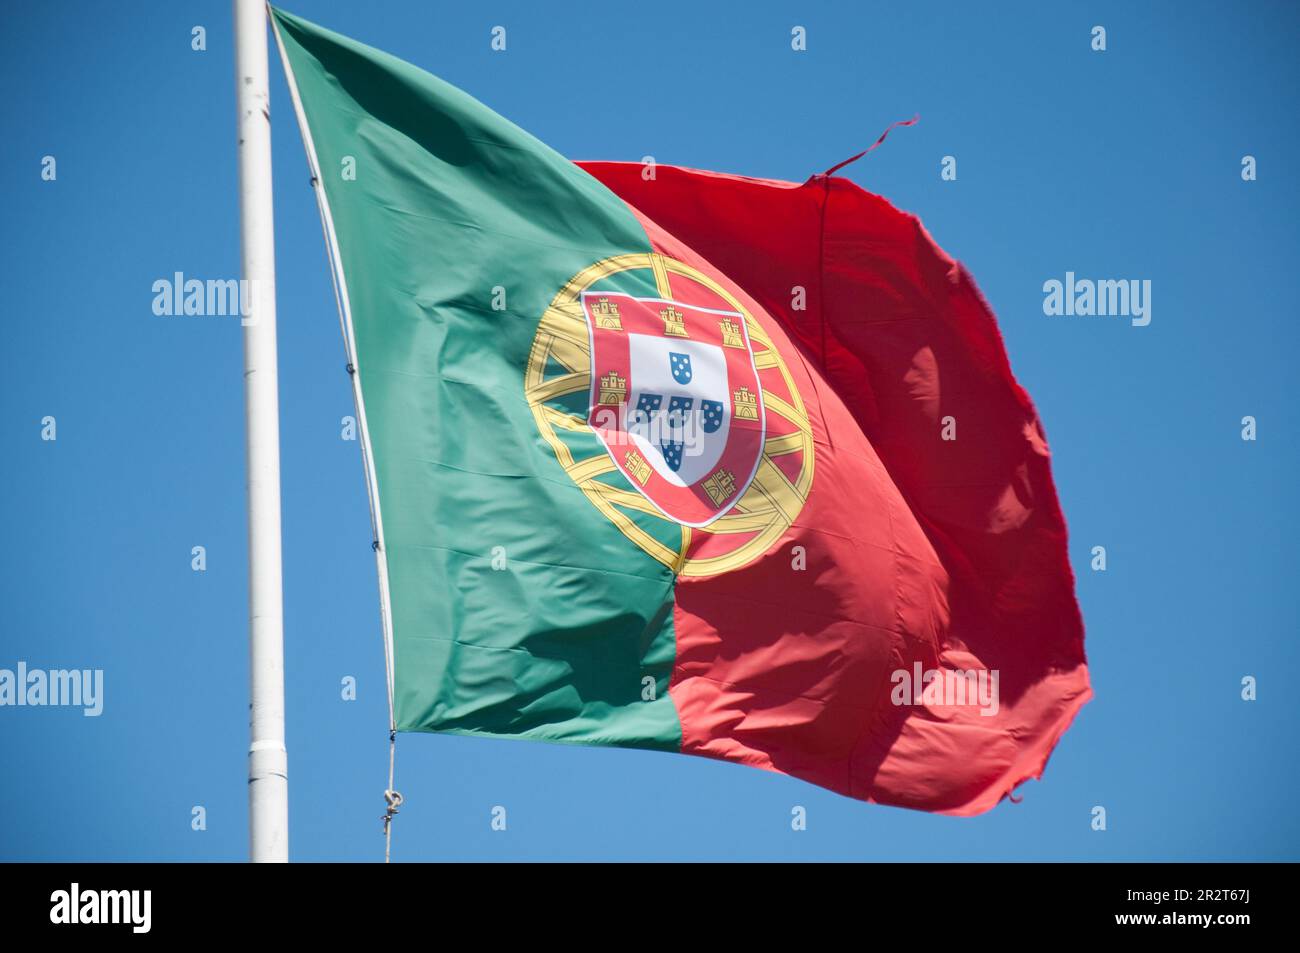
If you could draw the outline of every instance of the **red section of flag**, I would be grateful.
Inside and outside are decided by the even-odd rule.
[[[773,337],[807,405],[817,456],[812,491],[791,529],[759,560],[728,574],[677,582],[677,663],[670,689],[683,723],[683,750],[789,773],[856,798],[959,815],[985,812],[1025,779],[1039,776],[1056,741],[1091,694],[1062,516],[1051,477],[1047,445],[1034,406],[1012,375],[994,317],[967,272],[933,243],[918,220],[842,178],[817,177],[801,185],[658,166],[650,181],[636,164],[582,163],[640,214],[659,250],[715,276],[745,304]],[[802,288],[806,308],[794,307]]]

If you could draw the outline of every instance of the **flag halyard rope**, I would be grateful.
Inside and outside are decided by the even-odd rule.
[[[385,863],[390,863],[391,857],[392,822],[395,815],[399,813],[399,809],[403,801],[403,796],[394,789],[394,775],[396,730],[392,730],[390,734],[390,751],[388,785],[384,792],[384,796],[387,806],[383,819],[383,827],[385,839]]]
[[[305,148],[311,186],[318,205],[328,264],[347,361],[346,365],[362,435],[361,447],[372,533],[372,549],[379,555],[382,537],[378,507],[376,480],[372,475],[372,462],[354,350],[341,259],[313,141],[299,94],[296,80],[269,3],[267,15],[282,63]],[[394,703],[394,658],[390,639],[391,611],[387,601],[386,554],[381,557],[380,582],[381,624],[384,649],[390,749],[388,783],[384,795],[387,806],[384,816],[385,864],[391,860],[391,821],[403,801],[402,794],[393,790],[394,780],[396,727]]]

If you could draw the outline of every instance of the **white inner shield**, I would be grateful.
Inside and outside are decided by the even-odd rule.
[[[731,418],[731,407],[725,355],[720,347],[705,343],[628,333],[632,387],[627,406],[627,429],[630,437],[646,459],[665,479],[678,486],[687,486],[698,482],[712,471],[726,445]],[[705,433],[702,400],[716,401],[723,406],[722,423],[714,433]],[[660,438],[682,441],[684,445],[679,468],[675,473],[665,460],[659,446]],[[690,411],[681,417],[682,426],[672,427],[667,415],[672,397],[688,397],[694,399]],[[638,421],[635,414],[643,393],[663,397],[659,410],[646,421]],[[673,377],[670,354],[689,355],[692,379],[684,385]]]

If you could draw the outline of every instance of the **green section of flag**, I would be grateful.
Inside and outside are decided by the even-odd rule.
[[[650,251],[643,229],[625,205],[591,176],[462,92],[399,60],[275,9],[272,15],[300,95],[332,217],[350,301],[361,385],[376,470],[391,594],[397,727],[676,749],[681,729],[666,687],[673,667],[673,573],[633,544],[587,500],[540,437],[524,394],[524,371],[539,319],[558,291],[578,272],[607,256]],[[504,289],[506,309],[492,309],[495,288]],[[655,680],[654,700],[644,700],[646,676]],[[343,175],[350,156],[356,179]]]

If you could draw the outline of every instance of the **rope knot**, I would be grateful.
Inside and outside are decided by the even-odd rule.
[[[399,808],[403,802],[403,796],[398,792],[390,789],[384,791],[384,797],[387,803],[387,807],[385,815],[386,820],[399,812]]]

